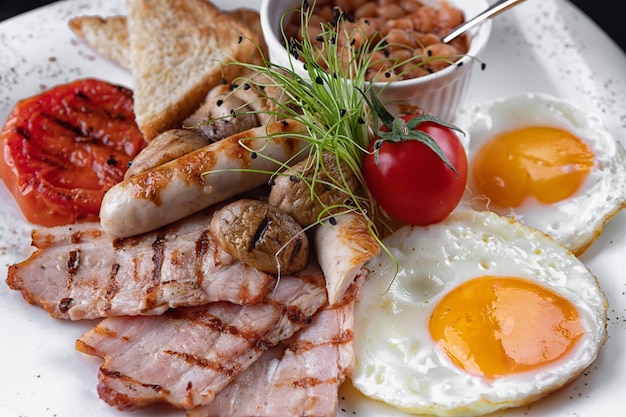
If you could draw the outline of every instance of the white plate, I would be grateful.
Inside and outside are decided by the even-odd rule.
[[[626,142],[626,58],[621,50],[589,19],[566,0],[531,0],[495,18],[492,37],[484,56],[487,68],[484,72],[476,71],[467,99],[468,103],[524,92],[544,92],[568,99],[583,107],[600,113],[615,136]],[[52,320],[42,309],[28,305],[17,292],[9,290],[2,278],[0,287],[0,417],[44,417],[123,416],[99,399],[96,392],[98,360],[78,353],[74,348],[75,339],[94,324]],[[67,26],[68,18],[81,14],[111,15],[124,12],[123,0],[79,0],[59,2],[0,23],[0,123],[4,120],[17,100],[35,94],[46,88],[81,77],[98,77],[131,87],[131,79],[126,71],[108,62],[77,41]],[[503,417],[564,416],[593,417],[604,414],[611,415],[623,407],[623,388],[626,384],[626,295],[626,212],[618,214],[607,226],[606,230],[582,258],[599,280],[610,301],[608,330],[609,337],[597,360],[582,376],[565,388],[527,407],[496,414]],[[6,266],[28,257],[30,226],[23,221],[7,191],[0,184],[0,277],[6,277]],[[400,416],[404,414],[362,398],[345,385],[340,394],[340,416]],[[223,8],[257,7],[258,0],[216,0]],[[185,413],[159,409],[131,413],[135,417],[154,416],[181,416]]]

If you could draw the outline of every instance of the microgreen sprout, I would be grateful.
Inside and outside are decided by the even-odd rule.
[[[385,126],[392,116],[386,111],[374,92],[374,81],[385,80],[389,82],[399,79],[417,67],[439,59],[445,59],[452,63],[456,57],[442,57],[429,56],[382,62],[390,45],[384,37],[360,36],[362,43],[353,42],[356,33],[350,33],[342,21],[348,17],[337,7],[333,21],[320,24],[320,33],[310,40],[308,28],[315,3],[310,4],[304,0],[300,9],[288,10],[281,18],[280,27],[284,28],[285,20],[290,13],[300,13],[301,40],[290,38],[281,31],[290,59],[286,67],[276,64],[263,57],[263,64],[236,62],[228,64],[241,66],[249,75],[240,77],[236,84],[265,91],[280,90],[279,97],[267,94],[258,99],[270,103],[269,109],[253,110],[275,120],[290,120],[304,127],[302,132],[283,134],[305,141],[308,145],[301,154],[286,162],[273,161],[278,165],[275,172],[265,172],[272,178],[281,175],[293,176],[307,185],[311,192],[311,198],[323,207],[316,224],[307,226],[332,224],[335,216],[350,212],[357,212],[363,216],[371,233],[380,244],[383,251],[399,266],[394,256],[382,242],[381,227],[390,231],[389,220],[369,194],[362,172],[363,156],[367,155],[372,135],[387,138],[379,128],[379,117]],[[316,185],[321,184],[345,192],[345,204],[325,204],[315,193]],[[321,155],[327,150],[335,155],[340,178],[320,174],[327,171]],[[341,165],[347,166],[357,178],[361,186],[357,192],[351,190],[342,171]],[[312,174],[304,176],[290,167],[295,159],[305,159]],[[420,136],[423,141],[442,156],[448,166],[452,167],[434,141]],[[397,127],[403,131],[410,131],[417,121]],[[260,150],[249,149],[258,157],[271,159]],[[268,138],[278,137],[284,133],[268,134]],[[379,81],[376,86],[381,92],[384,88]],[[378,73],[371,74],[371,68],[379,68]],[[239,141],[245,149],[246,138]],[[372,103],[366,98],[371,91]],[[431,120],[426,116],[421,120]]]
[[[303,40],[289,39],[283,34],[284,41],[291,55],[290,63],[285,67],[266,61],[262,65],[237,62],[254,74],[237,84],[262,85],[265,91],[273,88],[282,90],[280,99],[267,95],[262,98],[271,102],[271,110],[257,110],[266,113],[274,120],[289,119],[305,126],[305,132],[290,136],[306,141],[308,145],[306,159],[312,168],[313,176],[298,178],[307,183],[313,200],[317,199],[314,190],[322,171],[326,171],[322,158],[322,152],[329,151],[335,155],[339,167],[346,166],[356,175],[362,190],[366,190],[361,170],[363,156],[367,151],[370,139],[371,114],[367,102],[360,91],[368,91],[372,86],[364,80],[371,56],[348,44],[336,42],[341,15],[333,22],[322,24],[321,33],[314,42],[308,38],[307,29],[312,8],[305,3],[301,10],[290,11],[300,13]],[[338,178],[329,177],[325,185],[346,192],[346,205],[324,207],[318,220],[321,224],[326,219],[339,212],[356,211],[364,215],[369,221],[373,233],[377,236],[372,218],[380,211],[370,197],[351,191],[343,174]],[[291,163],[277,163],[279,168],[270,175],[301,175],[291,169]],[[265,157],[262,153],[257,151],[258,157]],[[286,14],[281,19],[282,28]],[[241,143],[245,148],[245,138]],[[369,51],[375,47],[368,46]]]

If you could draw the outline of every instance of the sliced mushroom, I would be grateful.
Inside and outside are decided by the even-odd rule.
[[[273,182],[268,199],[268,203],[280,208],[293,216],[299,224],[305,227],[318,221],[318,218],[323,211],[331,206],[345,204],[352,197],[344,191],[347,187],[353,194],[359,187],[359,182],[353,171],[342,161],[338,166],[335,154],[328,152],[322,152],[322,158],[323,162],[318,172],[315,172],[316,163],[311,163],[308,159],[300,162],[276,177]],[[334,210],[330,210],[327,214],[332,214]],[[312,182],[313,176],[317,178]],[[313,193],[310,186],[313,185]]]
[[[240,199],[221,208],[213,215],[210,227],[211,233],[221,247],[227,252],[245,263],[265,272],[273,273],[290,274],[300,271],[307,265],[309,253],[309,241],[301,226],[296,222],[294,218],[282,210],[258,200],[246,199]]]
[[[124,178],[126,179],[160,165],[178,158],[179,157],[208,145],[208,141],[191,130],[185,129],[172,129],[162,133],[149,142],[143,150],[135,157],[127,171]]]

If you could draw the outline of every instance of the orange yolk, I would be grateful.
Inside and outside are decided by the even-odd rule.
[[[472,167],[475,180],[479,193],[487,196],[493,202],[506,207],[519,207],[527,197],[533,196],[540,202],[548,204],[560,201],[574,194],[584,181],[594,165],[594,153],[581,139],[562,129],[549,127],[529,127],[503,133],[495,137],[481,148],[474,159]]]
[[[435,308],[430,321],[430,331],[433,338],[455,364],[469,373],[491,379],[534,369],[563,357],[571,350],[583,333],[583,329],[577,309],[568,301],[553,291],[535,283],[521,278],[484,276],[464,283],[447,294]]]

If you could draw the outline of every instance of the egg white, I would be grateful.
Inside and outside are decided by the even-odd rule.
[[[365,265],[371,270],[355,312],[354,343],[356,366],[351,378],[354,386],[366,396],[380,400],[407,412],[443,416],[465,416],[482,415],[503,408],[519,406],[539,398],[569,382],[593,362],[606,338],[607,301],[595,278],[580,260],[553,239],[537,230],[489,212],[459,210],[442,222],[428,227],[405,226],[383,240],[400,267],[394,280],[397,265],[384,251]],[[516,276],[536,281],[551,289],[567,299],[578,309],[585,332],[572,352],[566,357],[538,370],[514,374],[491,381],[467,373],[455,366],[429,335],[429,320],[434,307],[444,295],[463,282],[484,275]]]
[[[528,93],[472,105],[461,109],[454,123],[464,131],[469,142],[467,151],[470,167],[468,178],[468,190],[462,204],[478,210],[490,210],[499,214],[513,217],[552,236],[578,255],[582,254],[601,232],[604,225],[613,215],[626,206],[626,152],[620,143],[611,134],[599,115],[587,112],[568,101],[545,94]],[[575,195],[556,203],[547,205],[531,199],[518,208],[500,207],[491,203],[486,196],[477,194],[471,167],[474,156],[487,141],[500,133],[534,125],[557,127],[570,132],[586,142],[595,155],[595,165],[585,182]]]

